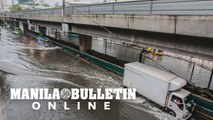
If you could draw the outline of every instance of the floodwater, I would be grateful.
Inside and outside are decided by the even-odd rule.
[[[77,101],[67,100],[70,110],[64,110],[63,104],[66,101],[62,100],[57,100],[57,110],[47,110],[47,100],[36,100],[41,103],[41,108],[38,110],[33,110],[31,105],[35,100],[10,100],[10,88],[47,88],[51,89],[56,88],[62,89],[63,88],[119,88],[122,84],[122,78],[121,78],[114,74],[97,66],[79,58],[78,56],[74,56],[59,48],[51,49],[38,45],[36,40],[30,37],[13,34],[11,30],[7,29],[2,29],[2,33],[0,43],[0,76],[1,98],[3,99],[4,117],[5,120],[159,120],[173,120],[174,118],[164,113],[152,104],[148,102],[143,98],[139,97],[135,100],[130,100],[126,101],[122,100],[111,100],[111,111],[103,111],[103,101],[97,101],[97,110],[87,110],[87,101],[81,101],[81,109],[77,111]],[[199,117],[193,117],[192,120],[199,120]]]
[[[183,60],[164,55],[165,56],[160,56],[149,54],[148,55],[149,58],[146,58],[145,60],[145,64],[150,65],[152,66],[166,71],[170,71],[174,73],[184,79],[188,81],[190,81],[191,74],[192,72],[193,64],[185,60]],[[106,43],[104,40],[97,38],[99,39],[93,39],[93,42],[92,47],[94,50],[104,54],[106,53],[108,55],[118,58],[118,59],[126,61],[131,62],[139,61],[139,56],[141,49],[125,46],[118,44],[114,44],[114,42],[109,40],[108,41],[107,46]],[[208,84],[210,79],[211,71],[200,66],[196,65],[195,66],[195,67],[191,81],[193,83],[197,86],[199,86],[202,88],[207,88]],[[210,90],[211,88],[213,91],[213,82],[211,82],[210,86]],[[73,41],[77,46],[77,44],[73,39]],[[107,47],[107,49],[104,48]]]
[[[190,78],[192,73],[193,63],[187,62],[189,61],[179,59],[165,55],[163,56],[158,56],[150,54],[148,54],[148,58],[145,59],[145,64],[161,69],[167,71],[169,71],[175,74],[188,81],[191,81],[193,84],[202,88],[207,88],[209,83],[211,74],[211,70],[205,68],[198,65],[195,65],[194,71],[191,80]],[[140,51],[141,53],[141,48],[136,48],[112,41],[108,38],[107,43],[104,39],[96,37],[93,37],[92,44],[92,49],[103,54],[106,54],[112,56],[116,58],[124,61],[131,62],[139,61]],[[77,37],[69,37],[68,33],[65,33],[65,36],[63,37],[64,41],[69,42],[77,46],[79,46],[79,38]],[[55,37],[55,33],[49,29],[47,33],[50,37]],[[213,82],[210,83],[210,87],[209,89],[213,90]],[[37,28],[35,32],[40,32]],[[211,66],[207,66],[207,68],[211,68]],[[213,61],[209,61],[212,62],[213,64]],[[151,58],[152,60],[149,59]]]

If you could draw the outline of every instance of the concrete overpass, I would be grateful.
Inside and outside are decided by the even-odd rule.
[[[37,10],[5,15],[6,20],[41,26],[41,29],[47,27],[51,27],[63,30],[62,26],[65,25],[70,26],[68,31],[80,34],[82,39],[80,43],[90,46],[92,37],[96,36],[113,40],[133,45],[134,46],[149,46],[162,49],[189,55],[203,57],[212,60],[213,58],[213,1],[209,0],[201,0],[203,1],[195,0],[145,0],[141,1],[121,2],[116,3],[96,4],[85,5],[54,9]],[[81,50],[86,50],[91,48],[84,46]]]

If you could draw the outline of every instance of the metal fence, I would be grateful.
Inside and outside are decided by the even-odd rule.
[[[92,4],[82,5],[67,7],[64,8],[64,13],[65,15],[76,14],[123,14],[144,15],[213,15],[213,0],[137,0],[139,1],[118,2],[109,3],[97,4]],[[9,14],[10,15],[22,15],[26,14],[53,15],[62,15],[62,8],[51,8],[53,9],[48,9],[36,10],[20,12],[19,13]]]

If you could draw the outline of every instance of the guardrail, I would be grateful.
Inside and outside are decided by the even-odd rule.
[[[141,0],[139,1],[118,2],[109,3],[97,4],[92,4],[82,5],[67,7],[64,8],[64,13],[65,15],[76,14],[121,14],[148,15],[213,15],[213,0]],[[55,8],[53,9],[47,9],[37,10],[27,11],[11,14],[8,15],[23,15],[27,14],[52,15],[61,15],[63,9],[61,8]]]

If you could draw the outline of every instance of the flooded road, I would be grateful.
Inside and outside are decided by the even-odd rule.
[[[191,74],[193,66],[193,63],[187,62],[189,61],[179,59],[165,55],[163,56],[161,56],[149,54],[147,55],[153,60],[151,60],[148,58],[145,59],[145,64],[150,65],[157,68],[167,71],[171,71],[179,76],[184,79],[189,81],[190,79]],[[106,46],[105,42],[101,39],[93,39],[92,48],[94,50],[104,54],[106,53],[106,54],[117,58],[120,60],[131,62],[134,62],[139,60],[141,49],[130,47],[132,46],[125,46],[117,44],[114,44],[114,42],[109,40]],[[198,86],[202,88],[207,88],[208,84],[210,79],[211,71],[200,66],[196,65],[195,67],[193,76],[191,82]],[[211,90],[213,90],[213,82],[211,82],[210,87]],[[75,42],[79,40],[72,40],[74,44],[78,45],[79,44]],[[107,49],[104,48],[107,47]],[[213,64],[213,61],[211,61],[212,62]],[[162,66],[164,67],[159,67]]]
[[[130,62],[134,62],[139,60],[140,52],[141,52],[141,48],[135,48],[130,46],[124,45],[120,43],[116,43],[115,41],[107,40],[107,42],[103,39],[94,37],[92,41],[92,50],[99,52],[103,54],[108,54],[106,55],[112,56],[120,60]],[[193,64],[185,60],[178,59],[167,55],[161,56],[149,54],[148,55],[152,60],[148,58],[145,59],[145,64],[167,71],[170,71],[174,73],[184,79],[188,81],[190,81],[190,77],[192,72]],[[191,82],[198,86],[202,88],[207,88],[210,79],[211,71],[211,70],[202,67],[198,65],[195,65],[195,67]],[[69,43],[69,42],[77,46],[79,46],[79,37],[69,38],[68,37],[64,39],[64,40]],[[213,82],[211,82],[210,87],[211,90],[213,90]],[[54,34],[50,34],[53,36],[54,38]],[[213,63],[213,61],[208,61],[212,63]],[[210,66],[206,66],[210,68],[212,67]],[[164,67],[159,67],[162,66]]]
[[[108,71],[87,62],[78,57],[74,56],[59,48],[51,49],[38,45],[36,40],[26,36],[21,36],[12,33],[12,31],[8,29],[2,29],[2,33],[0,43],[0,83],[4,112],[4,118],[7,120],[144,120],[173,120],[174,118],[164,113],[156,107],[148,102],[143,98],[139,97],[135,100],[111,100],[111,111],[103,111],[103,101],[97,101],[97,110],[87,110],[87,101],[81,101],[81,109],[77,111],[76,105],[76,101],[67,100],[70,110],[64,110],[63,106],[64,100],[57,100],[57,110],[47,110],[47,101],[43,100],[39,101],[41,104],[41,109],[37,110],[38,111],[32,110],[31,106],[34,100],[10,100],[10,88],[48,88],[50,89],[57,88],[61,89],[64,88],[119,88],[122,84],[122,78],[119,77]],[[191,119],[196,120],[202,119],[197,117]]]

